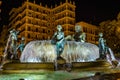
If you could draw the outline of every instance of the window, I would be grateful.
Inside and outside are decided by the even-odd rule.
[[[43,33],[45,33],[45,29],[43,29]]]
[[[36,28],[36,32],[38,32],[38,28]]]
[[[30,38],[30,34],[28,32],[28,38]]]
[[[32,9],[30,5],[29,8],[30,9]]]

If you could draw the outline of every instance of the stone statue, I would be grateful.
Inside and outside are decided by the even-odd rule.
[[[57,25],[57,32],[55,32],[52,38],[51,43],[56,45],[57,57],[61,57],[60,56],[64,49],[65,40],[64,37],[64,32],[62,32],[62,26],[61,25]]]
[[[11,59],[14,57],[14,54],[17,59],[16,53],[17,55],[16,51],[17,45],[17,38],[19,31],[17,31],[14,29],[10,31],[11,40],[10,49],[10,53],[12,54]]]
[[[79,42],[85,42],[86,35],[83,31],[81,26],[77,24],[75,26],[75,34],[71,36],[69,34],[65,39],[69,40],[69,39]]]
[[[106,47],[105,46],[105,41],[103,37],[103,33],[99,33],[99,39],[98,44],[99,50],[100,58],[104,59],[105,57],[105,51],[108,51],[104,49],[108,48]]]
[[[21,42],[17,48],[18,49],[20,49],[21,54],[25,46],[24,41],[24,37],[22,37],[21,40]]]

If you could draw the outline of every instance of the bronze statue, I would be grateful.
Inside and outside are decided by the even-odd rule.
[[[65,40],[64,37],[64,32],[62,32],[62,26],[61,25],[57,25],[57,32],[55,32],[52,38],[51,43],[56,45],[57,57],[61,57],[60,56],[64,49]]]
[[[105,45],[105,41],[103,37],[103,33],[99,33],[99,39],[98,44],[99,50],[100,58],[104,59],[106,55],[105,54],[105,50],[106,52],[105,47],[106,49]]]
[[[17,31],[14,29],[10,31],[11,42],[10,45],[10,53],[12,54],[11,59],[13,59],[13,57],[17,58],[17,48],[16,50],[17,46],[17,38],[18,40],[17,36],[19,32],[20,31]]]
[[[72,35],[68,35],[68,36],[64,38],[67,40],[73,40],[79,42],[85,42],[86,36],[86,35],[83,31],[81,26],[77,24],[75,26],[75,34],[71,36]]]

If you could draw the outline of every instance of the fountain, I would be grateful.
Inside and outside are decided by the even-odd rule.
[[[76,34],[70,39],[74,38],[74,40],[68,41],[64,37],[64,32],[63,34],[61,25],[58,25],[57,28],[58,32],[55,33],[52,39],[52,40],[40,40],[32,41],[27,44],[26,45],[23,51],[21,51],[22,53],[20,57],[20,62],[18,63],[14,62],[10,63],[4,65],[3,69],[39,69],[52,69],[52,71],[55,67],[55,70],[59,70],[58,68],[59,66],[62,70],[64,69],[71,70],[71,68],[91,67],[97,67],[101,66],[108,67],[112,65],[112,60],[115,60],[115,58],[113,54],[111,49],[109,48],[110,57],[109,55],[107,58],[108,62],[105,61],[107,60],[102,60],[96,61],[98,60],[100,56],[100,51],[99,53],[100,48],[99,48],[94,44],[89,43],[85,42],[85,33],[82,33],[81,30],[80,26],[78,25],[75,26]],[[12,56],[16,56],[16,51],[17,45],[16,47],[17,36],[18,32],[14,30],[12,30],[10,35],[8,39],[7,46],[6,46],[4,55],[7,55],[7,50],[10,49]],[[50,42],[54,42],[57,44],[53,44]],[[4,64],[5,58],[5,57],[4,57],[3,62]],[[101,37],[99,38],[103,40],[103,38]],[[10,48],[8,48],[8,47],[10,43]],[[56,42],[53,40],[57,40],[56,39],[58,40]],[[30,66],[30,65],[34,65],[35,66]],[[11,59],[13,59],[12,57]],[[18,65],[20,66],[17,66]]]
[[[61,25],[57,25],[57,30],[54,34],[51,40],[36,41],[32,41],[26,45],[25,49],[24,49],[20,58],[20,62],[25,63],[25,62],[30,63],[30,62],[35,63],[42,62],[40,63],[46,62],[50,62],[54,63],[55,69],[56,70],[58,70],[59,65],[63,65],[60,67],[65,67],[69,68],[71,67],[73,62],[87,62],[96,61],[97,58],[99,58],[99,49],[96,45],[89,43],[85,42],[85,33],[82,33],[81,29],[82,30],[81,26],[77,25],[75,26],[76,34],[73,36],[74,40],[72,41],[67,41],[67,38],[64,37],[64,32],[62,31],[62,27]],[[71,38],[72,40],[72,37]]]
[[[108,61],[104,60],[97,60],[99,57],[99,48],[94,44],[89,43],[85,42],[67,41],[65,41],[64,49],[61,55],[60,54],[61,59],[56,61],[57,57],[56,49],[56,45],[51,44],[51,40],[35,40],[37,41],[32,41],[27,44],[26,45],[21,55],[20,60],[21,61],[15,62],[14,61],[14,60],[11,62],[3,64],[2,71],[1,70],[2,75],[5,76],[7,75],[3,75],[5,73],[10,73],[8,74],[17,76],[17,79],[34,79],[32,78],[36,79],[36,74],[39,75],[37,79],[40,79],[42,75],[43,79],[47,79],[49,78],[47,77],[52,75],[52,79],[54,74],[55,78],[57,73],[57,79],[59,74],[63,76],[64,78],[68,78],[68,77],[72,79],[74,74],[77,74],[79,78],[86,70],[86,74],[83,74],[87,76],[93,75],[97,72],[102,72],[106,73],[106,72],[110,73],[110,71],[109,70],[112,64],[112,60],[116,60],[113,53],[111,49],[109,47],[109,53],[110,53],[107,58]],[[6,57],[8,49],[9,44],[8,43],[10,43],[10,39],[8,39],[8,42],[6,47],[5,50],[6,50],[4,54],[5,56]],[[56,63],[57,65],[57,70],[59,71],[55,71],[56,69]],[[35,77],[35,78],[32,76],[33,74]],[[4,58],[3,63],[4,61],[6,58]],[[74,78],[77,78],[75,75]],[[70,77],[71,75],[72,77],[72,78]],[[15,74],[18,73],[17,75]],[[23,75],[27,75],[25,76]],[[24,76],[24,78],[22,77]],[[13,74],[10,74],[11,73]],[[49,73],[51,74],[48,74]],[[68,76],[65,76],[66,75]],[[29,75],[29,78],[28,77]]]
[[[54,62],[55,62],[57,57],[56,50],[56,46],[51,44],[51,40],[43,40],[43,41],[38,40],[36,41],[32,41],[27,44],[24,49],[22,53],[20,58],[20,62],[19,63],[14,62],[8,63],[4,65],[3,69],[34,69],[41,65],[40,69],[49,69],[53,70],[55,65],[54,66]],[[97,61],[95,60],[99,58],[99,48],[95,45],[90,43],[84,42],[86,43],[81,42],[71,41],[67,41],[66,40],[65,45],[62,55],[61,53],[61,56],[64,60],[64,62],[60,62],[62,65],[62,67],[68,67],[66,68],[70,67],[71,69],[71,65],[75,68],[76,67],[80,67],[84,65],[87,66],[92,66],[92,68],[94,63],[96,65],[98,65],[98,62],[100,66],[101,65],[106,62],[107,61],[99,62],[101,61]],[[35,66],[30,66],[30,65],[34,65]],[[108,65],[106,66],[109,66],[109,64],[107,63]],[[45,67],[48,66],[50,67]],[[91,64],[92,62],[93,64]],[[101,62],[102,64],[100,64]],[[68,65],[66,65],[67,63]],[[68,64],[72,64],[70,65]],[[20,66],[17,66],[18,65]]]
[[[37,41],[32,41],[27,44],[26,45],[22,53],[20,59],[20,63],[19,60],[16,64],[16,62],[12,62],[10,63],[4,64],[3,69],[34,69],[38,68],[41,69],[49,69],[53,70],[55,67],[57,63],[57,65],[61,65],[62,69],[66,68],[69,69],[67,68],[71,68],[74,67],[72,68],[80,67],[78,68],[85,66],[94,67],[95,65],[99,66],[104,65],[102,66],[107,66],[107,67],[111,65],[105,61],[97,61],[97,60],[99,57],[99,48],[94,44],[89,43],[85,42],[68,41],[65,41],[64,49],[61,55],[60,54],[61,59],[57,61],[56,59],[57,59],[56,45],[51,44],[51,40],[35,40]],[[10,42],[9,38],[8,41],[7,45],[5,49],[6,50],[4,54],[5,55],[7,54],[8,44]],[[111,51],[111,55],[113,55],[112,51],[110,50],[108,51]],[[115,59],[113,56],[112,59]],[[30,65],[34,65],[35,66],[30,66]],[[5,59],[6,58],[2,59],[5,60]],[[110,60],[109,61],[110,63]],[[18,65],[20,66],[17,66]]]

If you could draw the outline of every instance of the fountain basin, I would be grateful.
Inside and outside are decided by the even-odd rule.
[[[5,70],[41,70],[54,71],[55,70],[54,66],[55,68],[54,63],[50,62],[38,63],[27,63],[15,62],[12,62],[4,64],[2,69]],[[94,70],[109,69],[111,68],[111,64],[108,62],[104,60],[100,60],[100,61],[86,62],[72,62],[71,65],[72,65],[71,70],[73,71],[77,71],[89,69],[91,72],[94,68]],[[64,65],[68,63],[63,63],[59,65],[62,65],[62,69],[65,70],[65,66]],[[24,73],[26,73],[25,71]]]
[[[3,68],[1,69],[6,70],[31,70],[32,68],[32,70],[36,69],[47,70],[54,70],[54,66],[53,63],[48,62],[46,63],[27,63],[13,62],[9,62],[11,63],[4,64]]]

